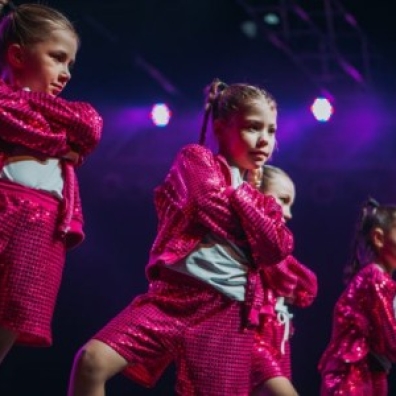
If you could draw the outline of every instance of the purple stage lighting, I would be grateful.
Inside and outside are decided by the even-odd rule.
[[[334,112],[334,109],[332,105],[329,100],[323,97],[318,97],[320,98],[316,98],[311,106],[311,111],[317,121],[324,122],[325,122],[329,121],[331,117]]]
[[[163,103],[159,103],[154,105],[153,105],[150,116],[151,116],[152,121],[156,126],[161,127],[167,126],[169,122],[172,114],[171,111],[167,105]]]

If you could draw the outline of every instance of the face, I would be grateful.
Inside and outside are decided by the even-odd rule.
[[[281,174],[274,175],[269,184],[264,192],[269,195],[273,196],[276,201],[281,207],[284,219],[286,221],[290,220],[292,217],[291,209],[295,199],[295,188],[294,184],[288,176]]]
[[[374,243],[376,245],[378,254],[378,258],[380,262],[389,272],[393,272],[396,268],[396,220],[389,230],[385,231],[379,228],[375,229],[373,233]]]
[[[68,30],[59,28],[54,30],[50,37],[45,41],[24,47],[15,44],[9,48],[9,57],[13,57],[12,69],[15,79],[14,84],[21,88],[28,87],[31,91],[44,92],[54,96],[59,95],[71,78],[70,70],[75,61],[78,45],[77,38],[74,33]]]
[[[242,171],[256,169],[260,168],[271,156],[275,145],[275,136],[277,125],[277,113],[275,107],[270,104],[265,98],[261,99],[253,100],[242,109],[233,115],[230,120],[225,121],[219,120],[215,122],[215,132],[218,139],[220,152],[227,160],[231,164],[236,166]]]

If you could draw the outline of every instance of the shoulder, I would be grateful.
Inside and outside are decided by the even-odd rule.
[[[375,292],[379,292],[394,293],[396,290],[396,283],[387,272],[380,268],[377,264],[371,263],[365,267],[357,274],[355,282],[360,285],[364,288]]]
[[[213,152],[208,148],[198,144],[188,144],[181,149],[178,153],[176,157],[176,163],[196,164],[200,164],[205,166],[209,165],[211,166],[215,160],[215,156]]]
[[[384,273],[376,264],[372,263],[368,264],[361,269],[357,274],[358,279],[359,278],[374,278],[381,277]]]
[[[179,151],[179,156],[194,156],[198,155],[213,156],[213,152],[208,148],[199,144],[189,144],[185,146]]]

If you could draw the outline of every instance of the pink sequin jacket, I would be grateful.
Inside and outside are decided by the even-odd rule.
[[[323,373],[329,371],[340,371],[340,375],[346,365],[368,363],[368,353],[373,352],[384,357],[392,362],[396,362],[396,318],[395,311],[396,283],[389,274],[385,272],[375,264],[370,264],[363,268],[351,281],[337,302],[334,310],[332,336],[329,344],[321,358],[318,369]]]
[[[150,280],[158,276],[158,266],[162,264],[173,264],[189,254],[209,231],[248,248],[252,257],[252,262],[258,263],[249,270],[246,294],[246,303],[249,308],[249,324],[257,325],[257,315],[263,302],[263,291],[257,268],[277,264],[290,254],[293,248],[293,236],[283,222],[280,208],[272,197],[264,195],[245,182],[236,189],[231,186],[231,174],[229,166],[222,156],[213,154],[208,148],[192,143],[181,150],[163,184],[155,189],[155,203],[159,221],[157,236],[152,247],[146,272]]]
[[[264,290],[263,303],[260,312],[262,316],[261,336],[260,343],[262,349],[266,347],[271,358],[276,362],[279,360],[284,369],[284,374],[286,375],[290,366],[290,349],[285,346],[294,330],[289,312],[285,315],[281,313],[277,310],[278,297],[284,297],[286,304],[289,304],[304,308],[312,304],[317,295],[318,288],[316,275],[309,269],[292,256],[289,256],[276,266],[268,266],[261,268],[260,272]],[[281,357],[286,353],[287,357]]]
[[[87,103],[69,101],[43,93],[13,89],[0,79],[0,167],[7,155],[11,155],[15,147],[23,147],[34,151],[48,157],[61,158],[72,150],[78,152],[81,162],[96,146],[100,140],[102,128],[102,119],[92,106]],[[60,235],[65,237],[66,245],[69,249],[81,242],[84,236],[83,229],[83,218],[78,183],[73,164],[69,161],[63,160],[62,165],[64,177],[64,187],[59,226]]]
[[[268,266],[261,269],[261,273],[262,281],[266,289],[271,290],[271,292],[267,299],[271,300],[277,297],[285,297],[287,303],[303,308],[312,304],[317,295],[318,288],[316,275],[307,267],[302,264],[293,256],[289,256],[276,266]]]

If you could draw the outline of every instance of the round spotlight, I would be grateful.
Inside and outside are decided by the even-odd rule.
[[[268,13],[263,16],[263,18],[264,22],[268,25],[275,26],[280,24],[280,19],[278,15],[274,13]]]
[[[258,29],[256,23],[252,21],[244,21],[240,26],[240,27],[242,31],[248,38],[252,39],[256,37]]]
[[[321,122],[325,122],[329,121],[332,116],[334,112],[334,109],[332,105],[328,99],[323,97],[319,97],[314,100],[314,101],[311,106],[311,111],[317,121]]]
[[[156,126],[161,127],[167,126],[169,122],[172,114],[171,111],[167,105],[163,103],[160,103],[153,105],[150,116],[152,121]]]

